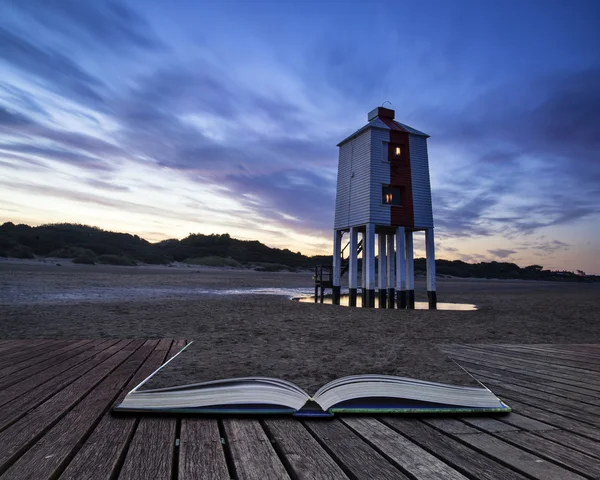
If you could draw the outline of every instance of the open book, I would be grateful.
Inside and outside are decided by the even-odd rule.
[[[392,375],[367,374],[346,376],[328,382],[311,395],[298,385],[288,380],[259,376],[250,376],[212,380],[192,381],[202,374],[194,370],[195,363],[192,344],[188,344],[185,348],[130,392],[113,410],[127,412],[161,412],[223,414],[293,414],[297,416],[330,416],[336,413],[458,413],[511,412],[510,408],[485,387],[454,362],[449,362],[458,369],[449,376],[459,384],[448,384]]]

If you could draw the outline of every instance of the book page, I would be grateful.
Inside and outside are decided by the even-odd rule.
[[[140,387],[138,391],[187,385],[222,379],[257,376],[279,378],[293,383],[312,395],[323,385],[338,378],[351,375],[370,374],[394,375],[435,382],[464,386],[481,387],[478,383],[434,344],[426,343],[407,345],[399,342],[385,347],[374,345],[347,346],[332,341],[328,346],[318,341],[310,342],[307,336],[298,340],[299,344],[296,348],[273,348],[262,339],[256,338],[243,344],[221,345],[217,349],[215,344],[207,341],[197,340]]]

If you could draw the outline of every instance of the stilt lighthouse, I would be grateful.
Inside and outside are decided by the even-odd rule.
[[[437,304],[435,273],[434,231],[427,147],[427,134],[396,121],[394,110],[378,107],[368,113],[368,123],[338,144],[339,155],[334,232],[334,247],[332,281],[334,303],[339,304],[342,264],[346,262],[342,256],[342,240],[344,233],[349,232],[349,252],[346,267],[349,274],[350,306],[356,306],[358,287],[358,254],[362,253],[362,303],[366,308],[375,306],[376,289],[380,307],[415,308],[413,231],[425,231],[427,270],[427,290],[430,309],[435,309]],[[377,280],[375,275],[376,243],[378,259]]]

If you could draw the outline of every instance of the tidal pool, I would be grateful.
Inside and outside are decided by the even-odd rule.
[[[477,310],[476,305],[472,304],[449,303],[439,302],[437,304],[437,310],[456,310],[473,311]],[[294,300],[304,303],[315,303],[315,296],[303,296],[294,298]],[[340,306],[349,306],[349,295],[343,293],[340,298]],[[415,302],[415,309],[424,310],[428,310],[429,306],[428,302]],[[332,299],[331,295],[326,295],[324,299],[323,303],[328,304],[332,304]],[[357,297],[357,307],[362,307],[362,299],[360,293]],[[379,302],[377,296],[375,299],[375,308],[379,308]]]

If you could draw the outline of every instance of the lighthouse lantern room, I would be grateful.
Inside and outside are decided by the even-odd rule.
[[[333,269],[331,283],[333,290],[333,303],[340,304],[340,280],[343,272],[348,271],[349,295],[350,306],[355,306],[358,292],[358,254],[362,254],[362,305],[368,307],[374,307],[376,289],[380,307],[414,308],[414,270],[413,231],[425,231],[427,275],[427,290],[430,308],[436,308],[435,262],[432,206],[427,147],[427,134],[396,121],[394,110],[378,107],[368,113],[368,123],[338,144],[339,154],[335,215]],[[349,232],[348,259],[344,259],[342,253],[342,237]],[[377,278],[375,274],[376,244],[378,253]]]

